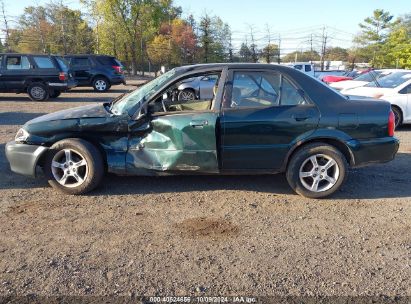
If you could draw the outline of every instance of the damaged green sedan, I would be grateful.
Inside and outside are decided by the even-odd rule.
[[[291,187],[298,193],[306,197],[319,198],[330,195],[340,188],[346,178],[348,167],[355,167],[378,162],[387,162],[394,158],[400,143],[394,136],[394,117],[389,103],[375,100],[353,100],[343,96],[314,79],[294,69],[277,65],[253,64],[208,64],[182,67],[171,70],[136,90],[109,103],[89,105],[41,116],[26,123],[18,132],[14,141],[6,144],[6,154],[13,172],[35,176],[37,167],[41,167],[52,186],[70,194],[83,194],[97,187],[107,172],[123,175],[204,174],[267,174],[284,172]],[[178,98],[182,85],[194,77],[208,77],[216,80],[212,98],[205,99],[195,92],[185,99]]]

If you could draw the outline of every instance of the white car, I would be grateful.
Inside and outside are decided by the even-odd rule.
[[[384,77],[380,78],[376,82],[371,82],[362,87],[355,88],[341,91],[342,94],[352,96],[363,96],[386,100],[391,103],[395,118],[395,126],[397,127],[403,123],[411,123],[411,71],[403,71],[399,72],[396,72]]]
[[[340,91],[354,88],[363,86],[370,82],[374,82],[377,79],[384,77],[393,73],[396,72],[404,71],[405,70],[397,69],[384,69],[382,70],[372,70],[366,73],[360,75],[352,80],[348,80],[332,83],[329,85],[333,88]]]

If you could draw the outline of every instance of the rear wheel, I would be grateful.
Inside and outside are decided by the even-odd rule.
[[[86,193],[96,188],[100,183],[104,175],[104,168],[103,159],[100,152],[95,146],[88,142],[80,139],[67,139],[56,143],[51,147],[46,157],[44,165],[44,171],[49,183],[52,187],[69,194],[77,195]]]
[[[403,119],[401,110],[398,107],[394,106],[393,105],[392,110],[393,111],[395,118],[395,128],[397,129],[402,123],[402,119]]]
[[[31,100],[36,101],[44,101],[48,99],[49,95],[46,85],[40,82],[34,82],[29,85],[27,89],[27,92]]]
[[[93,86],[94,90],[99,92],[103,92],[107,91],[110,87],[110,84],[108,80],[104,77],[96,77],[93,82]]]
[[[326,144],[318,143],[314,143],[303,147],[294,154],[287,168],[286,176],[289,184],[294,191],[303,196],[311,198],[322,198],[330,195],[339,189],[346,179],[348,164],[343,154],[334,147]]]

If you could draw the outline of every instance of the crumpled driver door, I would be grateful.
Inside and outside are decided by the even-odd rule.
[[[218,165],[216,141],[216,124],[218,113],[211,111],[203,112],[188,112],[153,115],[147,131],[142,135],[141,132],[131,132],[128,151],[126,158],[126,166],[128,174],[147,175],[159,175],[159,174],[183,172],[214,173],[218,173]]]

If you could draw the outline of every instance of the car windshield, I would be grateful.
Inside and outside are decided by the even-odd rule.
[[[131,93],[125,96],[117,102],[113,104],[111,110],[114,114],[118,115],[125,114],[130,114],[129,111],[134,108],[140,103],[141,103],[145,100],[149,99],[156,91],[156,89],[160,87],[173,77],[176,71],[174,68],[166,73],[149,82],[140,88],[137,89]]]
[[[379,79],[378,78],[382,72],[383,71],[377,71],[373,70],[368,72],[367,72],[358,76],[359,77],[354,78],[355,81],[361,81],[368,82],[375,81],[375,79]]]
[[[371,82],[364,86],[369,87],[374,87],[389,88],[393,88],[397,87],[402,84],[406,81],[410,79],[411,79],[411,71],[409,72],[397,72],[384,77],[379,78],[378,81],[378,86],[375,82]]]

